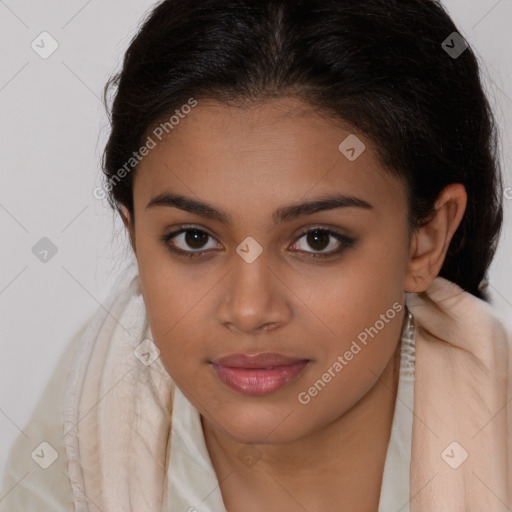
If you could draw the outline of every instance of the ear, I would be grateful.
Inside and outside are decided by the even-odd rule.
[[[129,234],[130,239],[130,243],[134,253],[136,253],[135,234],[134,224],[129,211],[125,206],[121,206],[119,212],[124,225],[127,230]]]
[[[414,233],[411,242],[408,270],[406,275],[404,292],[422,292],[427,290],[438,275],[441,269],[452,238],[462,219],[467,205],[467,194],[463,184],[450,184],[440,192],[435,204],[435,214],[428,223],[421,227]]]

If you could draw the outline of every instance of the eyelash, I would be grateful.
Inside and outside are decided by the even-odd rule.
[[[318,227],[309,228],[300,234],[293,245],[304,236],[316,231],[329,235],[342,243],[341,247],[328,253],[317,253],[305,251],[297,251],[309,254],[313,258],[330,258],[336,256],[341,253],[346,249],[350,247],[355,243],[355,239],[351,238],[329,229],[318,226]],[[183,233],[191,231],[196,231],[200,233],[204,233],[214,239],[214,237],[206,231],[192,226],[183,226],[177,230],[167,234],[159,239],[164,243],[168,250],[177,255],[189,259],[205,256],[212,251],[184,251],[175,247],[171,246],[170,241],[175,237]]]

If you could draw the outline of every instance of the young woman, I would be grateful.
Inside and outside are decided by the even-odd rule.
[[[0,510],[225,512],[286,511],[504,511],[512,508],[510,336],[484,295],[486,273],[495,251],[502,221],[501,189],[494,119],[483,91],[476,57],[440,4],[432,0],[228,0],[165,0],[155,7],[130,45],[121,72],[108,83],[107,92],[116,87],[111,113],[112,129],[104,157],[105,184],[94,195],[107,198],[124,220],[134,257],[114,283],[109,298],[73,341],[31,422],[11,454]]]

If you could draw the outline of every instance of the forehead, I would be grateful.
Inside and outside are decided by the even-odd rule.
[[[228,105],[210,100],[202,100],[188,113],[174,119],[176,123],[160,138],[149,132],[156,145],[139,164],[134,181],[134,200],[148,202],[154,196],[163,192],[173,192],[191,196],[196,195],[222,205],[228,198],[232,206],[258,203],[275,205],[334,192],[359,196],[379,208],[386,208],[386,202],[403,194],[402,184],[380,165],[373,142],[364,135],[351,129],[349,125],[336,124],[297,99],[281,99],[250,106]],[[354,152],[345,152],[354,148],[357,158],[353,161]]]

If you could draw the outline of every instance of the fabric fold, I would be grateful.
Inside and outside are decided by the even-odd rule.
[[[512,391],[510,378],[512,371],[509,352],[511,343],[510,334],[494,312],[491,305],[464,291],[453,282],[437,277],[428,290],[428,294],[410,294],[407,303],[416,320],[416,360],[415,413],[412,438],[413,448],[411,471],[411,511],[466,512],[488,511],[499,512],[509,510],[512,504],[510,494],[512,487],[510,468],[512,457],[511,407]]]
[[[137,268],[135,262],[121,274],[102,308],[97,311],[83,337],[74,358],[65,397],[64,421],[68,468],[74,494],[76,512],[103,511],[165,511],[165,476],[168,452],[167,448],[171,423],[172,397],[174,384],[156,354],[157,349],[153,344],[138,280]]]

